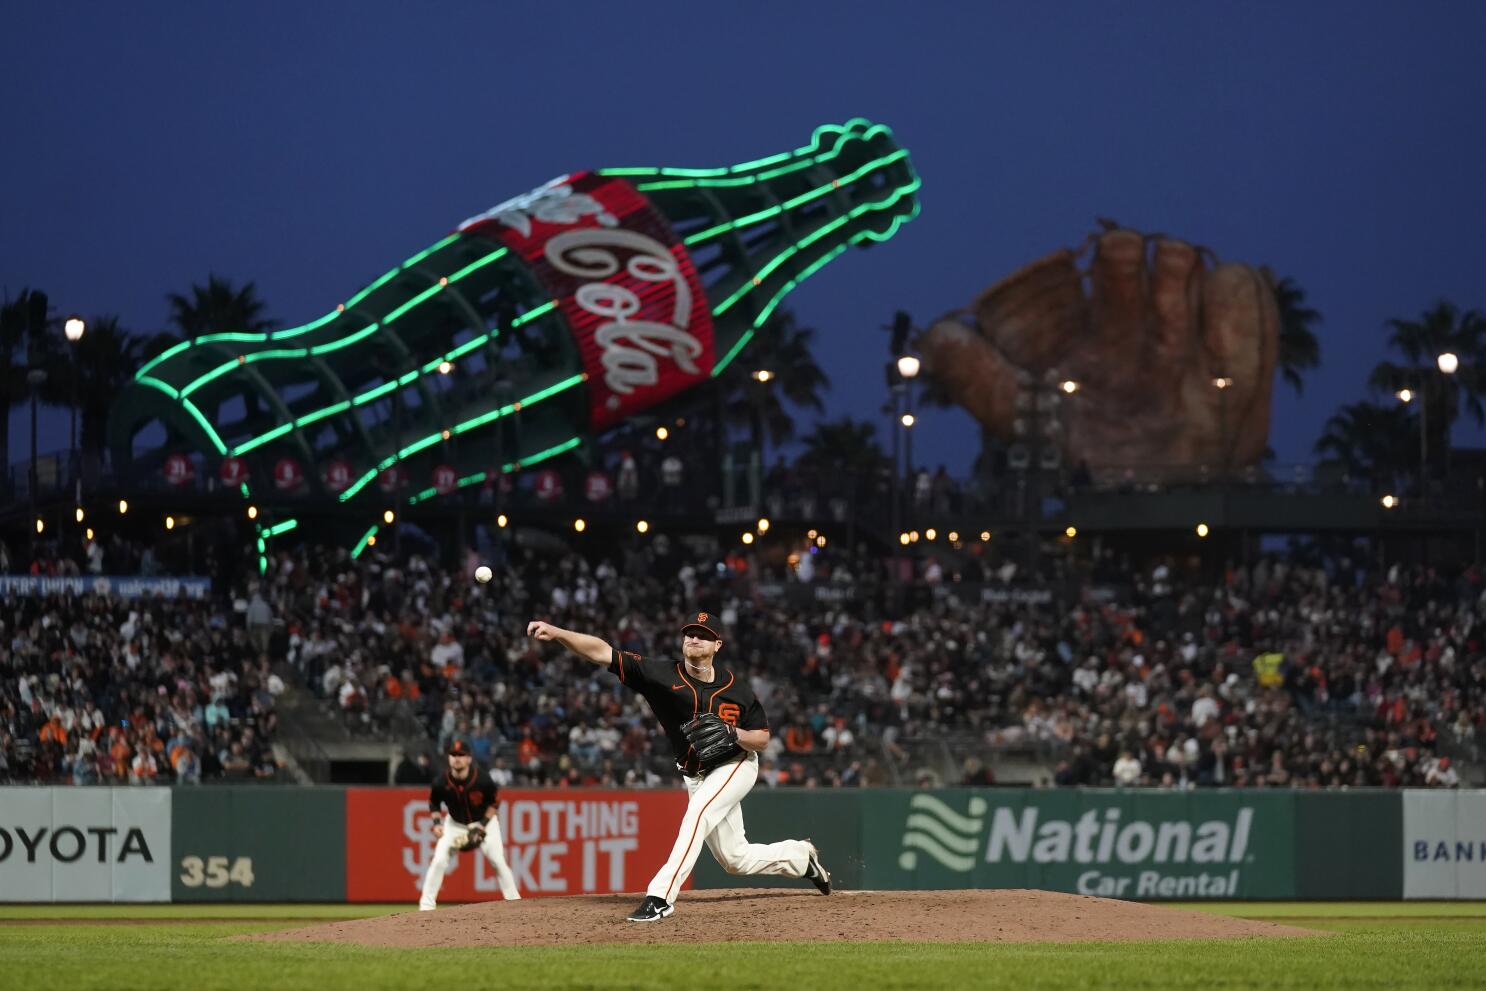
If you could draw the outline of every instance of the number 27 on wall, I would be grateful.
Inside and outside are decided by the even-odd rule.
[[[254,880],[252,860],[248,857],[238,857],[229,864],[229,858],[225,856],[211,856],[204,859],[197,856],[186,856],[181,861],[182,873],[180,877],[181,883],[187,887],[224,888],[231,882],[246,887],[252,887]]]

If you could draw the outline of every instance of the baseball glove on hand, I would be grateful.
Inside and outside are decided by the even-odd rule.
[[[486,831],[484,825],[475,825],[469,829],[464,840],[459,846],[458,850],[465,851],[473,850],[480,847],[486,837]]]
[[[685,724],[682,729],[700,764],[704,773],[726,762],[740,752],[736,728],[714,714],[706,713]]]

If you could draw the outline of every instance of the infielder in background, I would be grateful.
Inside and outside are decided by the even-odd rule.
[[[816,848],[807,840],[785,840],[768,845],[747,842],[740,804],[757,781],[759,752],[767,746],[771,735],[763,708],[747,683],[733,669],[713,666],[723,642],[707,624],[708,614],[701,613],[682,629],[682,662],[643,658],[631,652],[622,653],[597,637],[565,630],[540,621],[531,621],[526,632],[537,640],[556,641],[575,654],[614,673],[624,685],[645,698],[667,734],[690,796],[688,806],[669,859],[650,882],[645,899],[626,919],[633,922],[655,922],[673,913],[675,900],[694,867],[704,841],[724,870],[735,875],[779,875],[810,880],[823,894],[830,894],[830,875],[821,864]]]
[[[498,788],[486,770],[473,768],[471,751],[464,741],[455,739],[448,748],[448,772],[434,779],[430,795],[430,812],[434,819],[433,832],[437,842],[422,888],[419,907],[423,911],[433,911],[453,851],[467,851],[479,848],[495,869],[503,896],[507,901],[520,899],[514,876],[505,859],[497,813]],[[443,816],[443,808],[448,808],[448,817]]]

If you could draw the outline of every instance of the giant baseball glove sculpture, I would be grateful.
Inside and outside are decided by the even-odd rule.
[[[936,323],[918,340],[928,374],[983,425],[1002,440],[1014,440],[1019,392],[1055,369],[1057,380],[1077,382],[1077,393],[1062,409],[1068,428],[1061,441],[1071,463],[1083,462],[1092,468],[1130,466],[1246,465],[1261,459],[1267,443],[1273,376],[1278,348],[1278,311],[1267,272],[1242,263],[1209,264],[1210,252],[1183,241],[1106,225],[1078,251],[1059,250],[1017,271],[984,290],[970,311]],[[1076,262],[1090,246],[1094,250],[1086,272]]]

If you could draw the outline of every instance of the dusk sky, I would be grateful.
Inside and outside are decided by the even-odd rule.
[[[1303,461],[1334,407],[1364,397],[1366,372],[1382,357],[1386,318],[1414,317],[1439,298],[1486,310],[1486,80],[1486,5],[1478,3],[919,3],[394,4],[390,3],[8,4],[0,76],[6,139],[0,161],[0,288],[43,288],[59,312],[114,313],[138,333],[163,327],[166,295],[217,274],[256,286],[283,327],[314,317],[469,216],[565,172],[608,165],[725,166],[804,144],[814,126],[859,115],[891,125],[922,178],[922,215],[884,246],[847,253],[797,290],[786,304],[820,333],[820,356],[833,381],[829,414],[879,417],[887,336],[878,329],[900,307],[924,325],[1030,259],[1082,241],[1099,216],[1207,245],[1222,258],[1266,265],[1297,280],[1321,314],[1322,365],[1299,398],[1279,384],[1270,441],[1282,462]],[[977,436],[964,412],[929,413],[915,440],[918,461],[967,471]],[[12,458],[26,456],[26,414],[18,408],[11,420]],[[65,443],[66,416],[51,416],[42,447]],[[1456,428],[1455,444],[1486,444],[1474,425]]]

